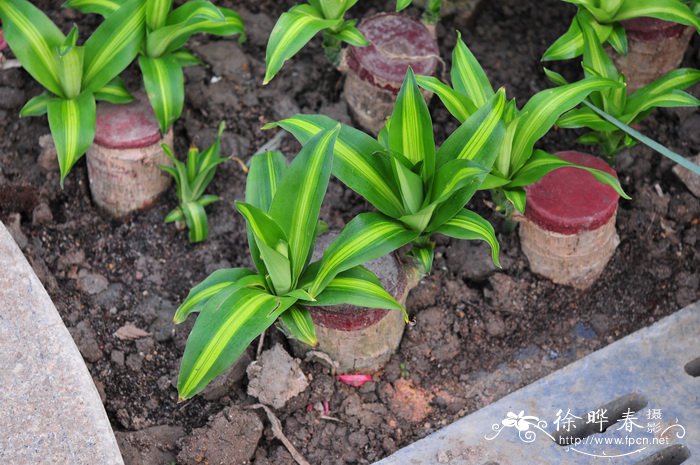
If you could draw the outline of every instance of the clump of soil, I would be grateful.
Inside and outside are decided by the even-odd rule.
[[[530,273],[517,239],[484,204],[485,196],[478,196],[470,206],[496,222],[503,251],[503,270],[495,270],[484,247],[438,237],[434,270],[409,296],[407,304],[417,323],[408,329],[398,352],[374,380],[358,388],[339,383],[326,364],[314,358],[301,364],[310,386],[275,412],[288,439],[311,464],[370,463],[594,350],[655,321],[698,299],[700,202],[673,175],[671,162],[637,147],[617,160],[620,179],[633,201],[621,201],[618,222],[621,244],[600,280],[587,292],[554,285]],[[0,72],[0,127],[0,220],[13,220],[15,234],[24,235],[23,250],[47,288],[86,360],[129,463],[191,462],[206,444],[230,444],[230,453],[252,454],[254,464],[290,464],[294,461],[272,430],[266,416],[256,410],[246,410],[246,424],[257,424],[249,415],[258,415],[264,427],[260,438],[228,432],[238,424],[231,415],[256,402],[246,391],[245,366],[235,368],[217,388],[179,405],[175,388],[180,359],[194,318],[179,327],[170,323],[174,310],[192,287],[217,268],[249,265],[244,222],[233,208],[233,201],[244,197],[245,174],[236,162],[222,165],[209,190],[225,199],[209,208],[210,238],[202,244],[189,244],[186,233],[162,222],[176,202],[172,188],[154,208],[117,223],[101,213],[90,201],[84,161],[79,162],[61,190],[57,172],[36,162],[40,152],[38,136],[49,132],[45,118],[16,118],[22,102],[41,91],[21,69]],[[259,130],[264,123],[300,112],[321,112],[348,122],[347,109],[341,98],[341,76],[325,62],[317,39],[290,62],[270,85],[262,87],[265,41],[276,19],[292,2],[222,2],[244,14],[250,39],[244,44],[203,36],[193,39],[191,46],[209,66],[186,69],[186,110],[175,128],[176,147],[181,154],[192,141],[202,147],[212,142],[219,120],[228,121],[222,151],[245,160],[274,134]],[[480,16],[467,29],[446,18],[437,28],[442,55],[448,63],[457,27],[494,82],[522,102],[548,85],[538,60],[549,44],[565,31],[575,8],[557,0],[531,1],[504,0],[484,3]],[[683,154],[700,152],[700,118],[696,111],[657,111],[643,126],[643,131]],[[337,229],[368,205],[333,180],[321,216]],[[66,31],[73,21],[79,22],[84,35],[100,21],[42,1],[38,2]],[[431,105],[438,143],[458,125],[436,100]],[[577,148],[575,131],[554,131],[541,145],[552,151]],[[128,323],[149,334],[144,337],[121,339],[114,334]],[[262,348],[288,343],[277,331],[269,331]],[[581,70],[577,62],[554,65],[567,76],[575,77]],[[695,37],[685,65],[698,67],[698,41]],[[359,16],[383,9],[363,3],[352,11]],[[132,90],[140,85],[135,68],[125,74]],[[281,147],[291,155],[299,146],[288,137]]]

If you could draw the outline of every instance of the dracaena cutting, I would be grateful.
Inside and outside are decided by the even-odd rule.
[[[167,145],[163,144],[163,149],[175,166],[162,166],[160,167],[174,178],[179,205],[164,218],[166,223],[176,222],[185,223],[189,231],[189,240],[193,243],[204,241],[208,235],[208,223],[205,208],[209,205],[220,200],[219,196],[211,195],[204,195],[204,192],[213,179],[218,166],[228,160],[220,156],[220,140],[226,124],[222,122],[219,127],[215,142],[201,153],[196,147],[192,146],[188,151],[186,163],[177,159]]]
[[[696,0],[685,1],[679,0],[562,0],[577,6],[577,12],[567,32],[553,43],[544,54],[543,60],[548,61],[566,60],[578,57],[583,53],[584,43],[583,32],[580,26],[583,22],[593,30],[600,44],[608,44],[617,52],[622,55],[627,55],[628,48],[626,31],[620,22],[626,20],[642,17],[649,17],[677,23],[693,27],[700,32],[699,5]]]
[[[442,0],[425,0],[425,9],[422,18],[423,22],[428,25],[434,25],[438,23],[440,19],[442,6]],[[414,0],[397,0],[396,5],[396,11],[399,12],[403,10],[412,4]]]
[[[503,92],[495,93],[445,141],[439,149],[435,146],[432,121],[425,101],[417,85],[413,72],[409,69],[399,93],[391,117],[377,139],[343,124],[335,146],[334,175],[349,187],[369,201],[399,231],[411,236],[411,254],[416,258],[423,272],[429,272],[432,266],[434,245],[430,236],[439,233],[461,239],[479,239],[488,242],[491,247],[494,262],[498,263],[499,246],[492,225],[476,213],[464,208],[491,170],[504,134],[502,115],[506,104]],[[303,145],[317,134],[336,124],[332,119],[319,115],[297,115],[274,124],[290,131]],[[375,233],[368,229],[367,234]]]
[[[98,27],[82,46],[78,45],[78,29],[74,26],[67,36],[42,12],[26,0],[1,0],[0,5],[0,17],[3,23],[3,35],[11,49],[26,71],[44,87],[45,91],[27,102],[20,112],[20,116],[39,116],[47,114],[51,133],[56,147],[62,183],[74,165],[93,143],[96,121],[96,100],[120,103],[131,101],[131,97],[118,76],[136,57],[143,37],[145,10],[142,0],[130,0],[122,3],[112,16]]]
[[[682,90],[700,82],[700,71],[693,69],[677,69],[628,96],[625,86],[598,90],[590,94],[587,101],[625,125],[633,125],[645,119],[656,107],[692,107],[700,105],[700,100]],[[636,141],[626,132],[614,125],[590,107],[586,106],[566,112],[557,122],[557,126],[565,128],[587,128],[593,130],[578,139],[580,143],[598,145],[602,154],[611,164],[614,160],[615,156],[621,149],[635,145]],[[579,27],[584,37],[583,66],[586,76],[607,78],[625,85],[625,76],[620,74],[600,43],[593,28],[587,22],[580,22]],[[546,71],[551,80],[559,85],[567,85],[566,80],[560,75],[550,70]]]
[[[504,111],[505,135],[489,174],[480,188],[491,189],[499,210],[509,215],[514,207],[521,213],[525,211],[526,201],[525,187],[537,181],[551,171],[566,166],[572,166],[588,171],[598,180],[613,187],[622,197],[628,198],[616,178],[605,172],[572,164],[540,149],[535,149],[535,144],[550,131],[561,115],[577,106],[592,92],[613,88],[624,88],[623,84],[606,78],[592,77],[574,83],[540,92],[532,97],[522,109],[518,109],[514,99],[508,102]],[[460,37],[454,50],[451,72],[452,88],[434,77],[418,76],[418,82],[422,87],[436,93],[451,114],[461,122],[469,120],[481,106],[494,97],[495,93],[481,66]]]
[[[311,0],[307,3],[297,5],[281,15],[274,27],[269,38],[266,51],[266,70],[263,84],[270,82],[283,66],[285,62],[291,58],[309,42],[313,37],[322,31],[323,39],[323,46],[326,56],[335,67],[339,64],[341,47],[342,43],[358,46],[364,46],[368,44],[367,40],[356,27],[356,20],[344,19],[347,12],[358,0]]]
[[[207,0],[192,0],[173,9],[173,0],[139,0],[145,10],[141,19],[144,23],[140,43],[139,65],[143,76],[144,86],[160,126],[161,132],[165,133],[180,116],[184,105],[184,88],[183,67],[199,64],[199,60],[186,49],[185,44],[194,33],[207,33],[220,36],[243,34],[243,23],[239,15],[233,10],[216,6]],[[96,13],[110,19],[126,0],[112,0],[108,2],[97,0],[70,0],[64,5],[88,13]]]
[[[375,213],[364,213],[352,220],[328,247],[321,260],[310,263],[319,226],[318,216],[330,177],[334,145],[339,129],[334,127],[321,132],[310,140],[289,166],[280,152],[268,152],[252,157],[246,188],[245,202],[237,202],[236,206],[247,222],[250,253],[256,269],[237,268],[218,270],[192,289],[174,317],[176,323],[182,322],[192,312],[200,312],[187,342],[178,380],[178,391],[181,399],[192,397],[235,362],[251,341],[278,320],[285,333],[309,345],[317,345],[313,322],[307,307],[343,304],[404,311],[403,307],[383,289],[376,276],[361,265],[365,262],[383,256],[410,241],[413,235],[405,231],[394,222]]]

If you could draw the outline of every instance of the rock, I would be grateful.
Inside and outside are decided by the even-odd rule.
[[[56,149],[51,134],[46,134],[39,137],[39,146],[41,147],[41,151],[38,157],[37,162],[41,168],[47,171],[59,171],[59,166]]]
[[[233,82],[242,82],[249,81],[251,77],[250,63],[246,54],[242,51],[240,46],[233,40],[220,40],[209,42],[203,45],[194,46],[193,49],[204,61],[210,65],[214,74]]]
[[[204,427],[193,430],[191,434],[180,441],[181,450],[177,457],[178,463],[184,465],[200,465],[204,463],[211,465],[228,465],[248,463],[254,454],[263,431],[263,426],[261,421],[255,413],[235,407],[231,407],[219,413]]]
[[[14,110],[20,108],[24,104],[26,99],[24,91],[20,89],[8,87],[0,87],[0,108],[6,110]]]
[[[28,238],[23,232],[21,228],[21,215],[18,213],[12,213],[7,216],[8,217],[5,224],[13,239],[16,242],[20,249],[24,250],[28,244]]]
[[[506,332],[506,325],[504,320],[498,313],[494,312],[489,312],[484,316],[485,323],[485,327],[488,334],[493,337],[498,337],[503,336]]]
[[[241,356],[227,371],[213,380],[205,389],[202,393],[202,397],[207,400],[212,401],[220,399],[220,398],[231,394],[236,385],[242,380],[246,373],[246,369],[252,361],[250,351],[246,351]]]
[[[525,308],[527,297],[527,284],[522,281],[517,281],[511,277],[503,273],[497,273],[490,278],[489,282],[491,289],[484,289],[484,296],[489,299],[494,307],[499,310],[508,313],[521,313]]]
[[[681,181],[688,189],[691,193],[697,197],[700,197],[700,176],[694,173],[687,169],[678,165],[673,168],[673,171]],[[699,154],[689,160],[693,161],[696,164],[700,164],[700,154]],[[700,117],[700,115],[696,116]]]
[[[300,360],[292,358],[279,343],[272,348],[263,352],[257,362],[249,365],[247,371],[249,381],[247,393],[252,396],[258,398],[260,402],[278,409],[282,408],[287,401],[305,390],[308,386],[308,381],[300,366]]]
[[[123,284],[119,283],[111,283],[106,289],[95,296],[94,299],[95,304],[107,309],[114,307],[121,303],[123,295],[125,294],[125,289]]]
[[[113,350],[110,355],[111,362],[121,367],[123,367],[125,363],[125,355],[123,351],[117,350]]]
[[[126,366],[133,371],[141,371],[143,364],[143,356],[136,354],[131,354],[127,356],[126,362]]]
[[[93,364],[103,358],[103,353],[97,341],[96,334],[88,320],[82,320],[74,327],[69,329],[69,331],[79,349],[80,352],[84,359]]]
[[[77,284],[79,289],[86,294],[93,295],[97,294],[105,290],[109,285],[109,281],[103,276],[96,273],[92,273],[85,269],[81,269],[78,274]]]
[[[669,217],[676,221],[680,222],[682,224],[689,224],[693,219],[700,218],[700,201],[699,201],[691,195],[683,191],[680,195],[674,196],[671,200],[669,207]]]
[[[477,241],[455,240],[452,244],[446,251],[446,262],[449,269],[459,276],[472,281],[481,282],[485,280],[494,273],[497,269],[492,260],[490,247],[484,241]]]
[[[412,423],[418,423],[424,420],[431,411],[430,403],[432,396],[427,392],[409,380],[402,378],[393,383],[393,387],[387,384],[386,389],[389,396],[389,406],[392,412],[401,418]]]
[[[159,425],[138,431],[130,432],[116,432],[115,434],[125,465],[161,465],[174,463],[176,459],[175,451],[178,439],[184,436],[184,430],[181,426]]]
[[[79,265],[85,262],[85,252],[81,249],[74,249],[60,256],[58,260],[57,266],[59,270],[64,270],[68,268],[73,265]]]
[[[37,225],[45,225],[49,224],[53,222],[53,216],[52,212],[50,208],[46,203],[42,202],[37,205],[33,210],[32,215],[32,224],[36,226]]]
[[[597,338],[597,335],[594,329],[585,322],[580,321],[575,324],[574,330],[574,334],[576,337],[589,340],[593,340]]]

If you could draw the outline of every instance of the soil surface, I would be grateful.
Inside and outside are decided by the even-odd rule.
[[[476,197],[471,207],[494,219],[500,232],[504,270],[494,270],[485,245],[438,238],[434,271],[410,294],[407,304],[417,323],[406,331],[400,349],[383,371],[359,389],[339,382],[324,362],[312,358],[300,364],[309,386],[275,411],[286,437],[311,464],[370,463],[539,378],[700,298],[700,203],[671,172],[672,163],[639,147],[618,158],[619,178],[634,200],[620,202],[618,225],[621,244],[600,280],[586,292],[556,285],[531,273],[515,235],[485,207],[486,196]],[[81,350],[99,390],[128,464],[214,463],[293,464],[294,459],[276,436],[264,409],[245,409],[258,401],[247,394],[246,367],[256,356],[257,341],[238,365],[204,394],[178,405],[174,383],[192,319],[177,328],[170,323],[175,308],[193,286],[217,268],[248,265],[244,220],[234,212],[233,201],[243,197],[245,174],[236,161],[222,165],[209,190],[225,199],[209,208],[210,239],[191,246],[185,233],[162,221],[176,203],[172,187],[158,205],[123,222],[112,221],[91,203],[84,160],[78,163],[61,190],[55,163],[41,152],[37,137],[49,132],[45,118],[18,119],[21,104],[41,90],[26,73],[17,69],[0,72],[0,218],[10,229],[47,288]],[[277,16],[293,3],[288,0],[220,2],[241,12],[248,28],[249,40],[239,47],[233,41],[199,36],[189,43],[208,66],[186,69],[186,110],[175,128],[176,149],[182,155],[190,143],[209,145],[221,118],[228,122],[222,149],[244,161],[275,134],[259,130],[265,123],[300,112],[321,112],[349,122],[341,94],[342,76],[325,62],[318,38],[289,63],[269,86],[262,87],[265,42]],[[539,59],[549,44],[565,31],[575,8],[558,0],[488,0],[468,25],[446,17],[437,30],[442,55],[448,65],[457,27],[494,82],[522,104],[535,92],[548,87]],[[700,113],[696,111],[656,111],[641,129],[679,152],[689,155],[700,152]],[[336,229],[368,206],[335,180],[331,185],[321,216]],[[37,1],[65,31],[76,21],[85,36],[100,20],[58,8],[56,2]],[[438,143],[458,125],[436,100],[431,105]],[[551,151],[576,149],[576,132],[556,131],[541,144]],[[392,2],[361,2],[351,12],[358,17],[394,7]],[[262,348],[290,345],[278,331],[269,331]],[[684,64],[698,68],[700,42],[695,36]],[[552,66],[570,77],[580,70],[575,62]],[[138,74],[131,68],[125,77],[133,90],[139,89]],[[281,147],[291,156],[299,147],[288,136]],[[418,17],[421,11],[412,7],[407,13]]]

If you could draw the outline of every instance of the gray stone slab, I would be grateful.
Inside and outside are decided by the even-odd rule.
[[[430,464],[470,465],[561,464],[678,465],[700,464],[700,340],[700,302],[697,302],[574,363],[396,452],[375,465],[407,465]],[[568,411],[581,418],[571,432],[578,433],[588,428],[597,430],[581,443],[568,446],[555,443],[557,427],[555,422],[559,408],[563,419]],[[603,408],[607,409],[608,427],[602,434],[595,423],[587,424],[588,412],[601,413]],[[510,412],[516,417],[520,412],[536,418],[518,420],[523,432],[514,427],[515,420],[505,427],[503,422]],[[627,416],[639,427],[626,423],[633,431],[626,431],[624,417],[611,412],[627,413],[627,408],[636,413]],[[649,432],[646,427],[658,422],[661,426],[655,433]],[[626,439],[642,442],[631,446],[625,443]],[[564,433],[564,422],[559,422],[559,431]],[[661,420],[654,419],[654,413],[661,413]],[[604,455],[608,458],[592,458]]]
[[[79,352],[50,298],[25,258],[2,223],[0,223],[0,368],[0,463],[16,465],[61,464],[124,465],[108,419],[96,388]]]

